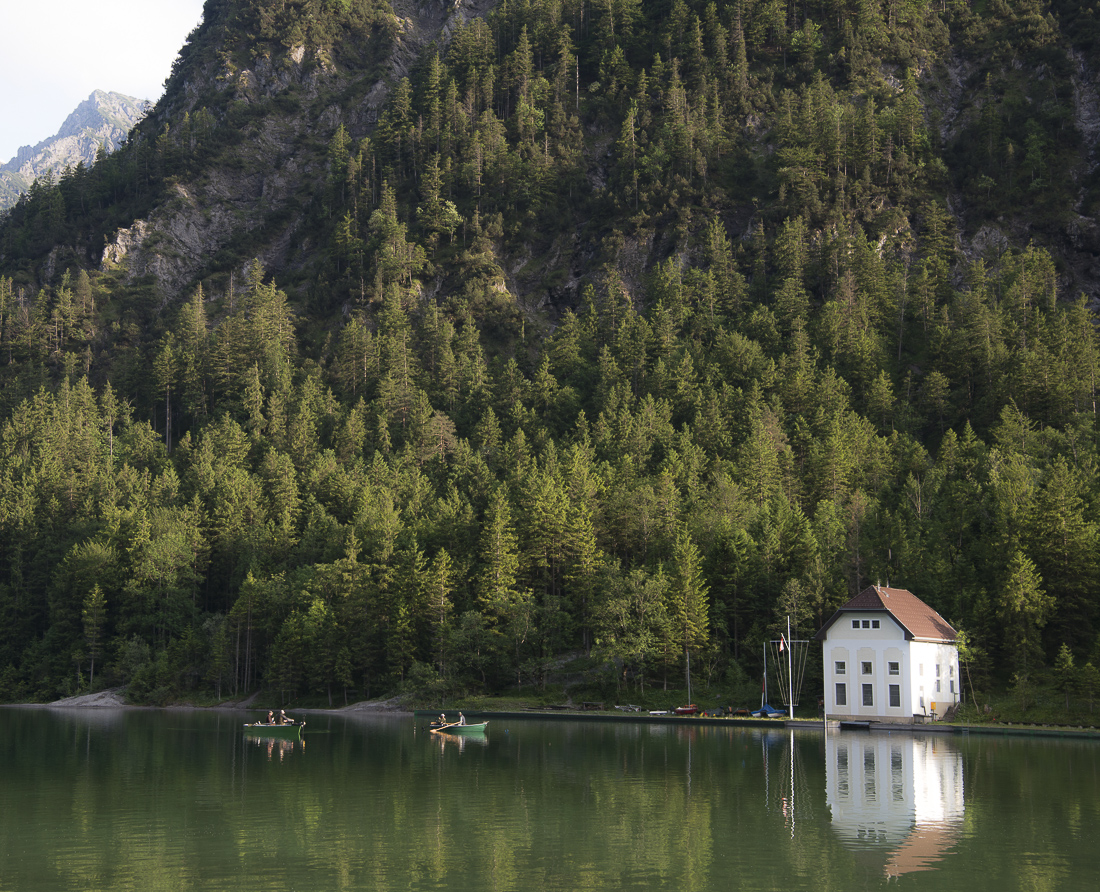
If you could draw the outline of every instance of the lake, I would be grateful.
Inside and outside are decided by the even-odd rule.
[[[0,890],[176,890],[497,889],[501,890],[650,889],[705,890],[878,889],[894,883],[916,889],[1014,890],[1094,888],[1100,870],[1100,741],[870,732],[764,731],[737,726],[492,719],[486,740],[441,738],[412,717],[311,715],[301,742],[245,739],[241,725],[256,715],[226,711],[13,709],[3,708],[0,741]]]

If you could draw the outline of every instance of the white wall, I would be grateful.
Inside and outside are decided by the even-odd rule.
[[[910,643],[911,653],[911,696],[914,714],[931,716],[935,702],[935,715],[942,716],[948,706],[961,700],[961,679],[959,673],[957,650],[954,645],[915,641]]]

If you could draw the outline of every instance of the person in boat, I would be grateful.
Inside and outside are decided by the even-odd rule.
[[[283,725],[294,724],[294,721],[287,716],[284,710],[280,710],[278,718],[278,724]]]
[[[459,718],[458,723],[461,727],[461,725],[466,725],[466,721],[465,717],[461,711],[459,714]]]
[[[266,724],[271,725],[275,723],[274,716],[273,712],[269,710],[267,717]]]
[[[441,726],[447,724],[447,722],[445,714],[440,714],[437,724]]]

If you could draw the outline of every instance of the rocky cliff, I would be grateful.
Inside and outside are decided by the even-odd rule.
[[[177,179],[164,202],[147,217],[117,230],[102,252],[103,267],[124,264],[128,277],[152,275],[163,295],[174,296],[218,266],[218,260],[247,240],[266,268],[277,271],[301,265],[317,247],[299,232],[307,199],[323,187],[327,171],[326,146],[340,125],[356,140],[371,133],[394,84],[409,74],[428,47],[445,48],[453,31],[495,8],[498,0],[457,0],[453,3],[419,3],[414,0],[395,0],[386,15],[384,48],[370,66],[338,64],[327,46],[297,44],[250,52],[247,65],[239,65],[208,9],[207,22],[219,51],[203,64],[184,65],[148,123],[159,129],[187,114],[197,120],[207,105],[223,108],[220,118],[239,117],[244,123],[238,137],[195,177]]]

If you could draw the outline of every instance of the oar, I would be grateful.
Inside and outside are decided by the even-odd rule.
[[[428,729],[433,733],[434,733],[448,729],[456,726],[460,724],[459,722],[453,722],[438,728]]]

